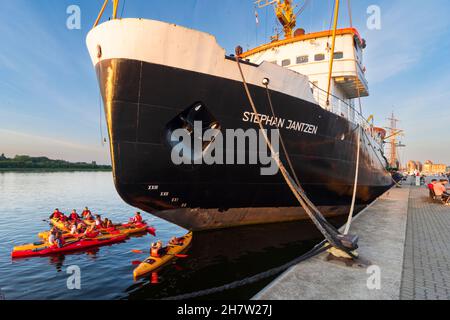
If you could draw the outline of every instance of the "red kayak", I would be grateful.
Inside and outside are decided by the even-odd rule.
[[[83,250],[95,247],[98,247],[117,243],[125,240],[129,237],[126,235],[106,235],[97,238],[91,239],[81,239],[67,242],[62,248],[59,248],[54,246],[48,247],[38,248],[30,250],[16,251],[12,251],[12,258],[20,258],[42,256],[64,253]]]

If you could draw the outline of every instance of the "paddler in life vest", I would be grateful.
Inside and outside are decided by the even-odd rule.
[[[56,237],[56,230],[57,229],[53,228],[50,230],[50,234],[47,240],[48,244],[51,246],[55,245]]]
[[[80,221],[81,222],[77,223],[77,233],[80,234],[85,232],[86,228],[86,224],[84,222]]]
[[[73,209],[69,217],[69,220],[73,221],[77,221],[81,218],[80,217],[76,211],[77,210]]]
[[[59,220],[65,215],[62,212],[61,213],[57,207],[51,215],[50,215],[49,219],[55,219]]]
[[[174,238],[173,236],[169,242],[170,246],[171,245],[179,246],[183,244],[183,241],[180,241],[180,239],[174,236]]]
[[[150,253],[151,257],[159,258],[160,257],[159,252],[162,247],[162,243],[163,242],[159,241],[155,243],[153,243],[151,244]]]
[[[56,235],[55,239],[55,243],[58,248],[62,248],[65,244],[65,242],[63,238],[63,236],[61,232],[57,232]]]
[[[91,212],[90,211],[88,212],[87,213],[83,218],[85,219],[83,220],[92,221],[94,220],[94,218]]]
[[[105,217],[104,223],[104,227],[107,229],[115,229],[115,227],[113,223],[110,219],[106,218]]]
[[[141,212],[136,212],[135,216],[134,217],[130,219],[130,223],[136,224],[138,223],[142,223],[143,219],[140,213]]]
[[[98,230],[103,228],[104,227],[103,222],[100,215],[96,215],[95,218],[95,226]]]
[[[165,247],[163,246],[163,242],[160,240],[159,239],[156,243],[152,243],[150,251],[150,256],[158,258],[164,256],[167,252],[167,247]]]
[[[76,219],[75,221],[73,221],[71,222],[70,233],[72,235],[77,235],[78,233],[78,227]]]
[[[93,238],[97,237],[100,233],[96,228],[95,224],[90,225],[92,226],[87,227],[86,231],[84,233],[85,236],[89,238]]]
[[[85,219],[87,219],[85,218],[89,215],[93,215],[92,214],[88,207],[85,207],[82,213],[82,218]]]

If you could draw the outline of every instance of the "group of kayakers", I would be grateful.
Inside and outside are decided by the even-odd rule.
[[[84,236],[94,238],[100,234],[100,232],[106,229],[110,231],[114,230],[115,226],[111,220],[106,217],[103,221],[101,215],[92,213],[86,206],[80,216],[75,209],[67,216],[57,208],[54,211],[50,216],[50,219],[55,219],[58,221],[63,222],[65,226],[69,231],[71,236]],[[58,228],[53,227],[50,232],[50,236],[47,241],[52,245],[56,245],[61,248],[65,244],[62,232]],[[166,247],[160,239],[158,241],[151,244],[150,251],[150,255],[153,257],[163,257],[167,252],[167,245]],[[130,224],[138,224],[144,222],[140,212],[136,212],[134,216],[129,221]],[[180,238],[174,237],[167,243],[170,245],[182,245],[182,241]]]
[[[92,238],[98,236],[99,232],[105,230],[111,231],[115,230],[116,226],[110,219],[106,218],[103,220],[100,214],[93,214],[86,206],[80,216],[75,209],[67,216],[57,208],[52,213],[49,218],[62,223],[72,236],[84,235]],[[59,229],[54,226],[51,231],[53,237],[48,239],[55,241],[48,241],[52,244],[57,244],[58,240],[63,237]],[[133,225],[143,223],[143,219],[140,212],[136,212],[136,214],[129,220],[129,224]]]
[[[74,208],[68,217],[57,208],[54,211],[50,216],[49,219],[56,219],[63,222],[70,221],[77,221],[82,219],[85,220],[94,220],[94,217],[88,207],[85,207],[80,217],[77,212]]]
[[[156,237],[156,231],[154,227],[147,224],[143,219],[140,212],[136,212],[134,216],[130,218],[128,222],[120,224],[115,224],[108,218],[102,219],[101,215],[92,213],[87,206],[80,215],[75,208],[70,214],[66,215],[57,208],[53,212],[50,216],[50,223],[53,225],[50,231],[39,232],[38,237],[44,241],[35,242],[18,246],[15,246],[11,254],[12,258],[24,258],[51,255],[52,254],[64,254],[117,243],[124,242],[133,234],[148,233]],[[175,258],[185,258],[188,256],[180,253],[186,250],[190,243],[192,238],[192,232],[180,238],[172,237],[166,246],[160,239],[150,245],[150,257],[143,261],[132,261],[133,265],[139,264],[133,271],[133,277],[136,279],[141,276],[145,275],[161,267],[170,261]],[[145,252],[142,250],[131,250],[131,252],[140,254]]]

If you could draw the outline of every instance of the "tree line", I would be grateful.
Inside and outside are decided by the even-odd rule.
[[[53,160],[46,157],[33,157],[25,155],[17,155],[13,158],[7,158],[4,154],[0,154],[0,169],[71,169],[102,170],[111,170],[111,166],[107,165],[97,165],[95,161],[90,163],[82,162],[70,162],[63,160]]]

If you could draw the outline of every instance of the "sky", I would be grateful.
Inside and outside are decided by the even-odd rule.
[[[18,154],[43,155],[56,159],[105,163],[110,163],[108,146],[102,144],[102,137],[107,135],[95,73],[85,45],[85,39],[104,0],[0,0],[0,152],[10,157]],[[429,159],[437,163],[450,164],[450,149],[446,140],[450,135],[450,1],[446,0],[351,0],[353,24],[367,41],[365,61],[371,96],[363,100],[363,109],[366,116],[374,113],[377,126],[388,126],[387,119],[392,111],[400,121],[399,127],[406,131],[402,142],[408,146],[399,153],[402,162],[412,159],[422,161]],[[122,2],[118,13],[124,17],[139,17],[170,22],[214,34],[219,44],[230,54],[238,44],[247,49],[268,41],[276,26],[275,17],[271,8],[258,9],[259,24],[256,24],[253,0],[127,0]],[[298,18],[297,26],[311,32],[329,29],[333,0],[311,0],[306,9]],[[65,24],[69,16],[67,9],[72,4],[81,8],[81,29],[69,30]],[[380,8],[381,26],[380,30],[369,30],[367,8],[375,4]],[[350,23],[347,0],[342,0],[339,27],[348,27]],[[111,16],[111,7],[104,15]],[[301,6],[304,0],[297,0]]]

